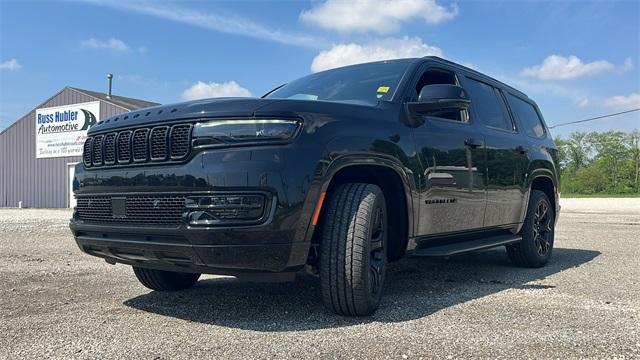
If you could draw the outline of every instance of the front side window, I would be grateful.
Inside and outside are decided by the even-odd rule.
[[[479,118],[479,121],[489,127],[512,131],[514,130],[512,122],[507,111],[502,97],[497,89],[490,85],[467,77],[467,83],[465,87],[468,92],[471,99],[471,106],[475,111],[476,116]]]
[[[290,99],[319,100],[374,104],[379,101],[390,100],[402,78],[411,63],[411,60],[399,60],[397,61],[369,63],[338,68],[312,74],[291,82],[266,95],[265,98]]]
[[[515,96],[508,94],[508,100],[513,111],[519,120],[519,122],[524,129],[524,131],[527,135],[540,138],[545,136],[545,130],[537,111],[533,105]]]
[[[441,69],[430,69],[425,71],[417,83],[412,97],[412,101],[416,101],[420,92],[424,86],[440,84],[458,85],[457,77],[453,72]],[[430,113],[430,116],[456,121],[465,122],[469,119],[468,118],[466,110],[462,111],[448,110],[442,110],[442,111]]]

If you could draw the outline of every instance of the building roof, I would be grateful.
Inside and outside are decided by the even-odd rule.
[[[3,134],[36,109],[41,108],[55,98],[66,92],[74,92],[83,97],[89,97],[109,104],[127,111],[133,111],[141,108],[159,105],[158,103],[132,98],[120,96],[112,95],[108,98],[106,93],[104,93],[76,88],[75,87],[65,86],[65,87],[41,103],[33,109],[10,125],[3,129],[0,127],[0,134]]]
[[[132,98],[115,95],[112,94],[110,97],[105,93],[81,89],[73,87],[67,87],[70,89],[98,99],[105,102],[110,103],[114,105],[130,111],[135,110],[141,108],[159,105],[159,103],[151,102],[139,99]]]

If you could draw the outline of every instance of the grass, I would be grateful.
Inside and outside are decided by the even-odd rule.
[[[590,194],[579,194],[565,193],[561,193],[561,198],[636,198],[640,197],[640,193],[618,194],[608,194],[604,193]]]

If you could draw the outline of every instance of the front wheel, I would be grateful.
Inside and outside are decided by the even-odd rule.
[[[381,299],[387,264],[387,211],[384,196],[380,188],[374,184],[356,183],[347,183],[339,186],[330,197],[323,225],[320,252],[320,273],[323,301],[326,307],[339,315],[360,316],[371,315],[377,308]]]
[[[192,287],[198,280],[201,274],[197,273],[187,273],[150,269],[133,266],[134,273],[138,280],[147,288],[158,291],[172,291],[183,290]]]
[[[510,259],[515,265],[526,267],[541,267],[547,264],[552,254],[554,239],[554,210],[548,197],[544,192],[537,190],[532,190],[525,220],[521,230],[522,240],[518,243],[507,246],[507,252]]]

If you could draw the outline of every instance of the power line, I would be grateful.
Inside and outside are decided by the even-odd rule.
[[[605,118],[616,116],[632,112],[639,111],[640,111],[640,108],[635,108],[637,109],[633,109],[621,112],[604,115],[596,117],[579,120],[575,121],[557,124],[549,127],[551,129],[556,127],[568,125],[577,123],[581,123],[595,120]]]

